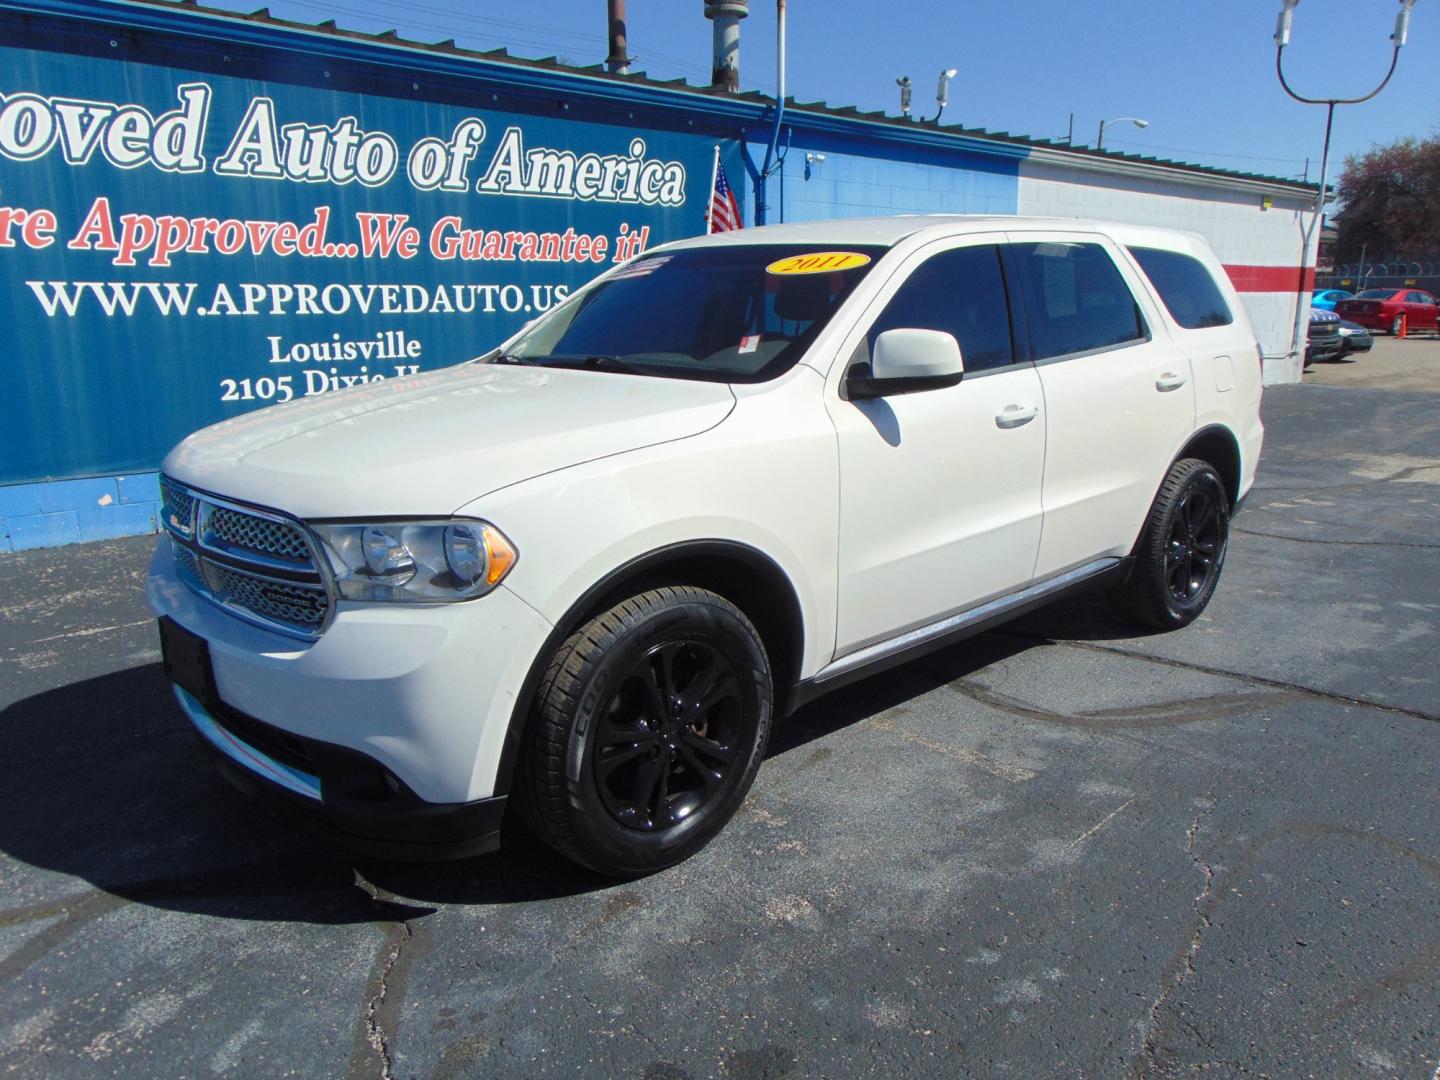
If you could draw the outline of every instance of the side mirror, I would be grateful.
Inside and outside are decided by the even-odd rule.
[[[887,330],[876,338],[868,373],[862,364],[848,376],[846,386],[849,399],[865,399],[952,386],[962,380],[964,368],[960,347],[953,335],[939,331],[907,328]]]

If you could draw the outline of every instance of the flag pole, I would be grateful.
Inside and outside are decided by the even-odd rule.
[[[714,207],[715,187],[719,167],[720,145],[715,143],[712,164],[712,177],[705,211],[706,235],[712,234],[713,230],[712,216]]]

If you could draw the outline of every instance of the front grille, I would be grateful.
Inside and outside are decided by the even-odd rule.
[[[298,527],[285,523],[223,507],[214,507],[207,516],[207,523],[211,542],[217,540],[228,548],[271,556],[293,561],[309,562],[310,550],[304,535]]]
[[[172,537],[171,543],[179,575],[185,583],[193,588],[204,588],[204,583],[201,574],[197,557],[191,550]]]
[[[323,587],[305,584],[293,584],[258,577],[218,563],[210,563],[206,569],[206,577],[222,602],[238,606],[273,621],[303,628],[320,628],[328,611],[328,595]]]
[[[161,480],[162,504],[162,516],[165,523],[171,528],[188,535],[192,532],[194,520],[194,499],[189,493],[168,481]]]
[[[306,533],[299,524],[267,511],[239,506],[165,479],[161,482],[166,506],[165,523],[171,536],[178,577],[195,592],[242,619],[301,638],[315,639],[323,630],[330,612],[330,594]]]

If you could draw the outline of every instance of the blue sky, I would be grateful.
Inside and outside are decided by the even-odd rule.
[[[1106,129],[1108,148],[1274,175],[1300,175],[1310,157],[1310,178],[1317,178],[1325,109],[1288,100],[1275,78],[1273,35],[1278,0],[789,0],[789,92],[800,99],[898,111],[897,75],[913,77],[916,114],[933,115],[935,77],[941,68],[958,67],[944,120],[1037,137],[1063,137],[1072,111],[1076,143],[1093,144],[1099,120],[1134,114],[1151,122],[1144,131],[1125,124]],[[395,30],[422,41],[454,37],[463,47],[504,47],[521,56],[555,55],[575,65],[602,61],[605,51],[605,0],[414,0],[271,0],[274,16],[312,22],[331,17],[346,29]],[[1296,13],[1285,71],[1293,86],[1310,97],[1366,93],[1384,75],[1389,59],[1396,0],[1303,0]],[[1345,156],[1406,136],[1440,134],[1440,1],[1424,0],[1415,8],[1409,40],[1392,83],[1374,102],[1338,109],[1332,148],[1332,180]],[[630,43],[637,67],[656,77],[708,82],[711,26],[702,16],[703,0],[629,0]],[[775,4],[752,0],[750,17],[742,25],[742,86],[773,94],[775,86]],[[248,11],[256,5],[222,0],[222,5]]]

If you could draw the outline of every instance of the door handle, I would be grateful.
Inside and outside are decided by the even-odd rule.
[[[1187,381],[1184,375],[1174,372],[1164,372],[1155,382],[1156,390],[1162,392],[1169,392],[1183,387]]]
[[[994,416],[997,426],[1005,429],[1018,427],[1034,419],[1039,414],[1039,407],[1031,403],[1014,403],[1006,406]]]

